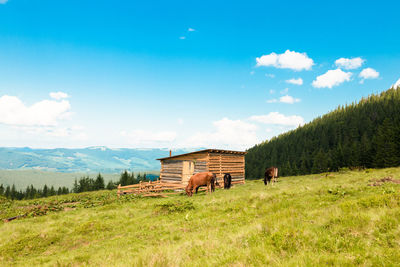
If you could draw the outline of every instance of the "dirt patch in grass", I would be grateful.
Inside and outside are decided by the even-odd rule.
[[[376,180],[370,180],[368,185],[371,186],[381,186],[386,183],[391,183],[400,184],[400,180],[398,178],[397,180],[390,176],[387,177],[386,177]]]
[[[66,207],[65,206],[64,211],[69,211],[74,210],[77,208]]]

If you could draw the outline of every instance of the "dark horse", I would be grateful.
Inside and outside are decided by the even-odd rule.
[[[228,173],[227,172],[224,176],[224,189],[229,189],[231,186],[231,182],[232,178],[230,174]]]
[[[270,167],[265,170],[264,184],[267,185],[267,184],[272,182],[272,185],[274,182],[276,177],[277,179],[278,175],[278,168],[274,167]]]
[[[215,184],[219,185],[218,184],[216,180],[216,175],[210,172],[202,172],[194,175],[190,178],[185,190],[188,196],[192,196],[193,195],[193,191],[195,190],[197,195],[198,189],[201,186],[207,186],[207,192],[214,192],[215,190]]]

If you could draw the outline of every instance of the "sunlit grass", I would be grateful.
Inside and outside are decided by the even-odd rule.
[[[248,181],[244,186],[237,186],[228,191],[218,190],[212,195],[200,194],[191,198],[184,196],[174,196],[166,199],[129,197],[117,200],[115,192],[98,192],[49,198],[43,202],[65,202],[82,199],[81,203],[66,211],[50,211],[44,216],[24,218],[7,223],[0,223],[0,265],[44,265],[79,266],[83,265],[178,266],[258,266],[268,264],[278,266],[338,265],[342,266],[359,265],[398,265],[400,257],[400,185],[388,183],[378,187],[368,186],[369,180],[389,176],[400,180],[400,168],[387,169],[349,172],[281,178],[280,182],[271,187],[265,187],[261,181]],[[21,211],[21,207],[28,206],[31,202],[20,201],[8,205],[7,216]]]

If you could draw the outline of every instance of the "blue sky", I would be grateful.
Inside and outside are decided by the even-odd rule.
[[[61,147],[81,147],[101,145],[113,147],[207,147],[243,149],[296,127],[332,110],[336,107],[388,89],[400,78],[400,21],[398,17],[400,2],[396,1],[239,1],[100,1],[72,1],[0,0],[0,146]]]

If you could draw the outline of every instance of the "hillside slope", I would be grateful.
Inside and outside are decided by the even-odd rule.
[[[272,166],[277,166],[280,170],[280,174],[284,176],[325,172],[326,171],[336,171],[342,167],[355,167],[378,168],[400,166],[400,87],[396,89],[390,89],[378,95],[372,95],[356,103],[340,107],[333,111],[301,127],[255,146],[249,149],[246,158],[246,177],[259,177],[263,175],[266,168]]]
[[[314,175],[283,178],[274,187],[265,187],[261,181],[251,181],[227,191],[219,190],[211,195],[200,194],[191,198],[184,196],[176,196],[165,199],[145,199],[129,196],[117,200],[115,191],[108,191],[70,195],[32,201],[9,202],[1,199],[0,218],[28,212],[38,215],[48,212],[46,216],[30,217],[6,223],[0,222],[0,261],[5,265],[31,266],[40,265],[80,266],[85,265],[103,266],[107,265],[140,266],[257,266],[265,265],[282,266],[318,266],[322,265],[351,266],[357,265],[376,266],[396,266],[400,257],[400,228],[398,221],[400,214],[400,184],[390,183],[377,183],[373,186],[369,186],[374,180],[389,176],[400,179],[400,168],[335,173],[326,175]]]

